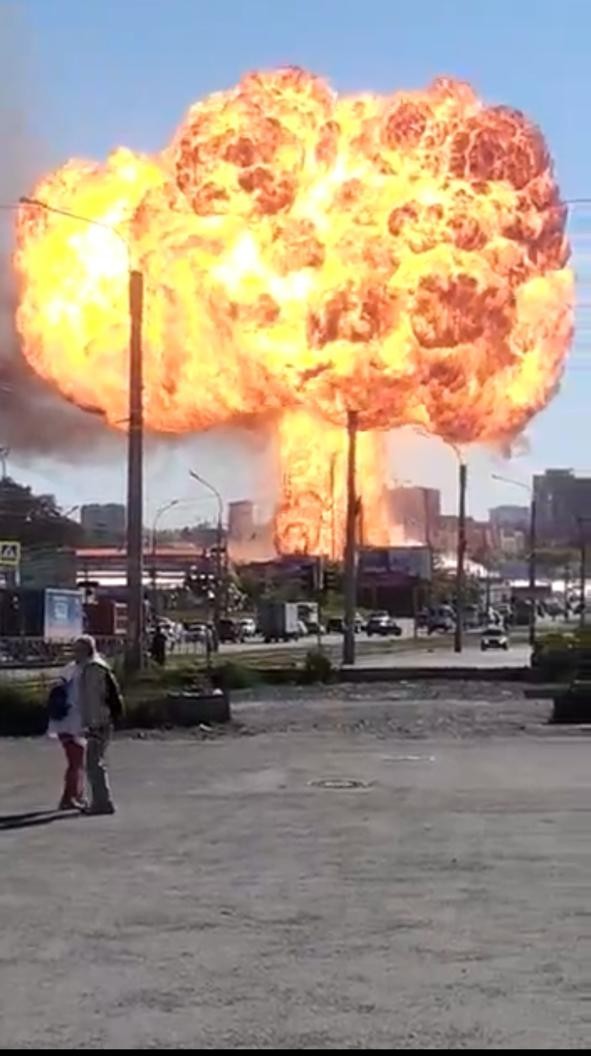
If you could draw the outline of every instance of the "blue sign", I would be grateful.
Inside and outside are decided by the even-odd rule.
[[[83,600],[81,591],[49,588],[45,592],[44,617],[44,638],[51,640],[71,640],[83,633]]]

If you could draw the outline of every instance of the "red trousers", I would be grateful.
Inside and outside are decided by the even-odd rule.
[[[64,778],[64,789],[62,799],[62,804],[70,804],[75,801],[80,803],[84,798],[84,746],[79,744],[70,734],[60,734],[59,739],[64,749],[67,762],[67,767]]]

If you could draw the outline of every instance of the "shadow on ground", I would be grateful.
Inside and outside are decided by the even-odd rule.
[[[57,811],[53,809],[52,810],[36,811],[31,811],[15,814],[0,816],[0,832],[37,826],[50,824],[56,821],[72,819],[79,816],[79,811]]]

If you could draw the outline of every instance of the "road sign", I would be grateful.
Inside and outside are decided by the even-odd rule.
[[[21,544],[17,541],[0,541],[0,566],[15,568],[19,567],[21,556]]]

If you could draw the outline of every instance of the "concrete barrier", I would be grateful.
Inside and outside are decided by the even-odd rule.
[[[190,692],[167,694],[168,713],[171,722],[179,726],[193,726],[202,723],[224,723],[230,721],[231,715],[229,697],[227,693],[210,694]]]

